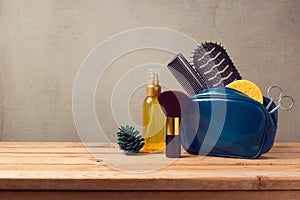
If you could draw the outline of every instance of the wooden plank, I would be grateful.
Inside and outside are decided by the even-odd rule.
[[[31,146],[30,143],[26,143],[23,145],[9,142],[9,144],[5,144],[8,142],[1,142],[0,145],[0,153],[13,153],[17,152],[30,153],[38,153],[36,152],[45,153],[88,153],[88,150],[99,149],[104,149],[102,148],[109,149],[115,149],[119,150],[118,146],[115,144],[104,144],[94,143],[90,144],[88,149],[86,149],[84,145],[80,143],[66,143],[68,144],[60,143],[56,143],[52,144],[47,142],[44,146],[40,143],[33,143]],[[300,153],[300,147],[294,147],[288,144],[286,145],[281,144],[283,145],[277,146],[279,145],[273,145],[276,146],[272,148],[269,153],[265,154],[266,155],[272,153]],[[181,151],[185,154],[189,154],[183,150]]]
[[[65,165],[72,164],[93,164],[97,162],[90,154],[28,154],[4,154],[6,155],[0,154],[0,165],[3,164],[9,164],[14,163],[15,165],[32,164],[67,164]]]
[[[229,176],[247,176],[253,175],[258,176],[264,175],[275,176],[277,172],[277,174],[282,174],[299,176],[299,165],[287,165],[283,167],[280,165],[267,165],[263,166],[257,165],[248,165],[244,166],[236,165],[227,166],[217,165],[177,165],[173,164],[157,170],[153,170],[152,174],[147,174],[149,178],[153,177],[153,173],[171,177],[187,177],[191,176],[196,177],[197,175],[202,176],[207,176],[209,175],[213,177],[218,175],[226,177],[229,172]],[[116,171],[121,173],[125,170],[111,168],[111,167],[102,163],[83,163],[85,162],[77,163],[69,163],[65,164],[59,163],[46,163],[35,163],[9,164],[4,164],[0,165],[0,169],[1,177],[20,177],[25,176],[31,178],[35,178],[35,174],[41,177],[47,176],[48,178],[50,174],[56,176],[55,172],[60,170],[62,174],[67,172],[69,177],[80,178],[86,174],[87,172],[91,177],[94,173],[96,176],[98,172],[102,172],[103,170],[108,171],[115,173]],[[128,173],[128,178],[132,177],[136,177],[135,174]],[[141,175],[138,173],[137,177]],[[31,173],[34,171],[35,173]]]
[[[138,157],[140,158],[130,157],[130,159],[136,161],[133,163],[123,155],[116,155],[112,154],[108,155],[100,155],[101,160],[98,162],[95,158],[88,154],[28,154],[24,155],[20,154],[10,154],[0,155],[0,166],[2,165],[15,164],[13,165],[36,164],[59,165],[72,165],[76,164],[81,165],[93,165],[99,163],[107,166],[119,166],[119,168],[131,168],[131,167],[156,169],[172,166],[179,170],[192,169],[190,168],[196,169],[202,166],[208,166],[212,167],[216,166],[220,166],[228,168],[230,166],[261,166],[263,169],[267,166],[297,166],[300,170],[300,158],[295,158],[288,162],[287,163],[287,158],[283,158],[279,156],[274,158],[268,159],[259,160],[233,159],[225,158],[209,157],[194,159],[187,159],[169,160],[165,158],[160,161],[159,159],[153,160],[152,157]],[[285,167],[281,167],[284,172]]]
[[[295,148],[297,147],[291,148],[293,147],[289,148],[275,147],[271,149],[267,154],[272,153],[288,153],[292,152],[294,153],[298,153],[300,152],[300,148]]]
[[[0,175],[1,179],[27,179],[25,178],[33,179],[42,178],[53,179],[58,178],[65,179],[82,179],[86,178],[97,179],[105,178],[116,179],[122,179],[127,178],[131,179],[143,177],[145,179],[149,179],[164,178],[177,180],[179,178],[213,178],[224,177],[228,178],[233,177],[239,178],[248,177],[259,177],[263,176],[272,177],[279,179],[284,176],[287,180],[299,177],[299,173],[297,173],[298,168],[294,166],[288,166],[283,172],[281,167],[275,167],[269,166],[262,168],[258,166],[245,167],[235,166],[226,167],[218,166],[213,167],[209,166],[194,167],[190,167],[185,170],[179,170],[172,165],[162,170],[154,172],[150,174],[138,174],[126,173],[122,171],[115,170],[103,165],[43,165],[9,165],[8,166],[2,165],[0,167]],[[69,181],[72,185],[72,181]]]
[[[31,179],[26,177],[18,178],[2,178],[0,184],[1,190],[89,190],[93,191],[114,190],[123,190],[127,191],[134,190],[176,190],[180,191],[189,190],[207,191],[214,190],[224,191],[243,190],[300,190],[300,186],[298,177],[290,178],[286,178],[285,175],[271,179],[267,177],[261,176],[257,177],[253,176],[245,177],[234,177],[230,176],[226,177],[224,176],[208,177],[204,176],[195,178],[191,177],[187,178],[178,177],[177,179],[164,176],[160,176],[156,175],[151,178],[147,178],[145,176],[129,178],[118,174],[101,173],[99,172],[98,176],[89,177],[89,176],[78,179],[67,177],[67,172],[62,176],[58,173],[56,178],[47,178],[49,177]],[[117,178],[113,178],[116,176],[120,176]]]
[[[14,148],[18,148],[18,147],[22,148],[27,147],[33,148],[40,147],[44,148],[55,147],[61,148],[62,147],[83,147],[84,145],[85,144],[90,146],[99,147],[105,147],[114,146],[117,144],[103,143],[91,143],[71,142],[0,142],[0,147]],[[300,143],[275,143],[273,147],[278,148],[300,148]]]
[[[52,162],[57,162],[57,159],[73,158],[74,160],[76,157],[81,158],[89,159],[94,162],[98,157],[100,161],[101,160],[113,161],[119,158],[133,159],[125,155],[118,149],[101,149],[102,153],[92,155],[85,151],[79,152],[72,149],[49,149],[38,151],[33,151],[31,148],[30,152],[4,152],[0,153],[0,163],[9,163],[14,162],[19,163],[38,162],[36,158],[42,158],[41,162],[45,162],[44,157],[49,157],[49,161],[54,158],[57,158]],[[176,160],[175,164],[183,163],[186,165],[194,164],[203,165],[214,165],[218,164],[225,165],[285,165],[300,164],[300,153],[291,153],[269,153],[264,155],[257,159],[235,159],[218,157],[206,156],[207,157],[201,156],[184,154],[181,158]],[[142,165],[144,162],[144,158],[146,161],[150,157],[164,160],[166,159],[164,155],[159,156],[148,154],[139,154],[139,156],[132,157],[136,160],[141,160]],[[125,162],[129,162],[126,159]]]
[[[181,172],[185,173],[187,170],[194,174],[194,171],[198,171],[202,173],[213,173],[216,171],[221,173],[228,172],[234,172],[238,174],[246,172],[259,172],[263,173],[265,172],[269,173],[276,172],[284,173],[293,172],[299,172],[299,166],[292,165],[288,165],[284,167],[284,171],[281,165],[277,166],[267,165],[262,167],[260,166],[244,166],[234,165],[225,167],[221,165],[209,166],[211,165],[189,165],[180,167],[172,164],[162,169],[160,169],[160,173],[164,172],[173,171]],[[95,172],[97,173],[103,170],[111,171],[115,172],[117,170],[113,170],[106,166],[99,163],[87,164],[71,164],[65,165],[57,163],[44,164],[40,163],[34,163],[32,164],[28,163],[26,164],[4,164],[0,165],[0,171],[6,171],[9,173],[12,171],[21,171],[24,173],[34,171],[41,173],[47,173],[53,171],[62,171],[69,172],[71,171],[76,172],[83,171],[87,173],[91,173]],[[128,174],[133,177],[134,174]]]
[[[66,147],[70,148],[75,147],[84,147],[84,144],[80,142],[0,142],[0,147],[3,148],[22,148],[26,147],[35,148],[55,148]]]
[[[200,167],[191,166],[185,169],[180,169],[176,166],[171,165],[163,169],[158,170],[151,173],[125,173],[121,170],[114,170],[106,166],[100,164],[98,165],[89,165],[85,164],[81,165],[61,165],[59,164],[55,165],[49,164],[29,165],[31,164],[23,165],[9,165],[0,165],[0,172],[1,178],[24,178],[22,177],[31,178],[42,178],[46,177],[55,178],[58,171],[62,174],[66,173],[69,178],[77,178],[97,176],[105,170],[109,176],[118,173],[118,176],[112,178],[138,178],[142,175],[145,179],[158,178],[159,175],[162,178],[172,178],[176,179],[179,177],[185,178],[210,177],[238,177],[259,176],[282,177],[283,175],[287,178],[299,177],[299,168],[296,166],[286,166],[284,170],[278,166],[267,166],[262,168],[261,166],[247,166],[243,167],[239,166],[232,166],[224,168],[223,166],[198,166]]]
[[[97,163],[93,164],[70,164],[66,165],[57,163],[58,164],[54,164],[52,163],[50,164],[26,164],[18,165],[14,164],[0,165],[0,173],[5,173],[5,171],[7,171],[7,175],[11,175],[12,171],[16,172],[21,171],[24,175],[28,172],[32,172],[33,171],[41,174],[43,173],[47,174],[47,173],[59,171],[64,172],[74,172],[76,177],[76,173],[82,172],[89,173],[97,173],[101,171],[115,171],[110,168],[101,164]],[[34,179],[34,176],[30,177]],[[5,177],[0,177],[3,178]]]
[[[21,145],[18,143],[4,144],[5,148],[0,142],[0,189],[5,190],[114,190],[195,190],[203,191],[210,190],[300,190],[300,162],[299,145],[287,144],[275,145],[271,152],[263,156],[259,159],[235,159],[216,157],[207,157],[191,155],[184,153],[183,157],[179,159],[168,159],[162,154],[139,154],[135,156],[126,156],[119,150],[115,144],[104,144],[94,143],[90,144],[93,148],[89,149],[99,153],[95,155],[97,159],[87,152],[85,148],[82,144],[74,143],[44,143],[25,143]],[[152,172],[144,173],[144,169],[152,169]]]
[[[249,199],[270,200],[293,200],[300,199],[300,191],[236,191],[141,191],[108,191],[98,192],[94,191],[86,192],[81,191],[77,192],[49,191],[37,191],[33,192],[29,191],[1,191],[0,195],[3,199],[26,200],[83,200],[81,199],[97,200],[101,199],[116,200],[123,199],[121,200],[142,199],[152,200],[163,199],[207,199],[222,200],[241,199],[245,200]]]
[[[28,154],[32,153],[37,154],[37,153],[54,154],[64,153],[64,154],[68,153],[73,154],[88,154],[89,152],[84,148],[55,148],[51,147],[47,148],[32,148],[28,147],[24,148],[8,148],[4,147],[6,148],[0,148],[0,154],[3,153],[21,153]]]
[[[90,179],[86,178],[78,179],[70,179],[64,178],[58,179],[31,179],[27,178],[21,179],[14,179],[10,178],[6,179],[2,179],[0,186],[1,190],[89,190],[93,191],[106,190],[127,190],[125,191],[134,190],[217,190],[257,190],[260,185],[255,178],[239,179],[234,178],[226,179],[218,179],[218,181],[214,181],[208,178],[194,179],[179,179],[177,180],[161,178],[162,179],[153,179],[135,178],[130,179],[126,178],[122,179],[112,179],[106,174],[102,176],[102,179],[96,178]],[[73,182],[70,185],[70,180]]]
[[[274,143],[273,147],[278,148],[300,148],[300,143]]]

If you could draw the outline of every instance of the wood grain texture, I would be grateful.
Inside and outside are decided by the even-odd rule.
[[[173,160],[164,166],[149,172],[137,173],[133,171],[127,172],[120,168],[124,167],[129,169],[137,163],[140,170],[157,164],[161,160],[155,160],[147,154],[127,157],[113,144],[100,144],[92,143],[88,144],[89,150],[95,152],[96,157],[89,153],[82,143],[60,143],[0,142],[0,190],[5,191],[35,190],[54,191],[141,191],[195,191],[263,191],[295,191],[290,195],[299,194],[300,188],[300,144],[296,143],[275,144],[272,150],[258,159],[237,159],[214,157],[195,156],[184,153],[181,159]],[[164,155],[153,155],[165,162]],[[134,159],[136,163],[132,163]]]
[[[184,199],[207,199],[212,200],[241,199],[269,200],[295,200],[300,198],[299,192],[295,191],[258,191],[260,192],[254,191],[141,191],[113,191],[115,192],[107,191],[100,192],[94,191],[85,192],[81,191],[72,192],[58,191],[42,191],[44,192],[38,191],[5,191],[0,193],[2,199],[6,199],[39,200],[81,200],[85,199],[92,200],[110,200],[115,199],[130,200],[134,199],[155,200],[161,199],[165,200]]]

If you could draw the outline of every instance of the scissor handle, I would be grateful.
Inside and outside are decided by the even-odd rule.
[[[267,96],[270,100],[267,106],[266,107],[267,111],[269,109],[274,101],[276,101],[280,100],[281,96],[282,98],[283,92],[282,88],[278,87],[280,86],[273,85],[271,86],[267,89]],[[271,90],[274,90],[275,89],[279,90],[279,96],[275,98],[274,99],[271,95]],[[276,110],[278,109],[280,107],[276,107]],[[274,110],[273,113],[275,110],[273,109]]]
[[[282,99],[280,99],[278,104],[279,104],[281,109],[284,110],[288,110],[292,109],[292,108],[294,105],[294,99],[290,96],[285,95],[280,98]],[[281,101],[285,98],[286,99],[290,99],[291,103],[290,106],[286,107],[282,106]]]
[[[271,114],[276,111],[276,110],[280,108],[280,109],[285,110],[289,110],[293,108],[294,104],[294,99],[290,96],[284,95],[286,96],[282,96],[278,101],[278,104],[275,108],[270,111],[270,115]],[[288,107],[286,107],[282,106],[281,101],[284,99],[290,99],[291,103]]]
[[[273,85],[269,87],[267,91],[268,98],[272,99],[273,101],[277,101],[281,99],[283,95],[283,91],[282,88],[278,87],[280,86]],[[274,90],[275,89],[279,91],[279,96],[275,98],[274,99],[271,95],[271,90]]]

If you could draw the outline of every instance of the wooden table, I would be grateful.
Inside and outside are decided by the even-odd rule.
[[[167,159],[161,154],[141,154],[133,156],[126,156],[112,144],[90,144],[89,150],[95,154],[91,155],[81,143],[48,143],[0,142],[0,199],[53,199],[57,200],[94,199],[141,199],[250,199],[300,199],[300,143],[277,143],[270,152],[255,160],[194,156],[185,153],[181,159]]]

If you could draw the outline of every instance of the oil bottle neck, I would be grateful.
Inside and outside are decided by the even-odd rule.
[[[160,92],[161,94],[161,89],[160,85],[147,85],[146,90],[146,96],[150,96],[151,97],[155,96],[159,96]]]

